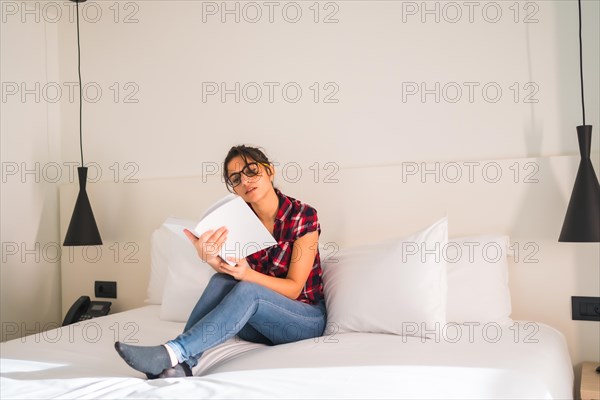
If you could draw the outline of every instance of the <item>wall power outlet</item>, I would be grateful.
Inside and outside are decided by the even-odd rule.
[[[600,321],[600,297],[582,297],[572,296],[572,320],[581,320],[596,321]]]
[[[117,298],[117,285],[116,281],[95,281],[94,287],[95,297],[98,298]]]

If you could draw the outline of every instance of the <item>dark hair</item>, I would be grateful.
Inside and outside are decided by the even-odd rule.
[[[245,164],[248,164],[248,158],[259,163],[263,163],[266,170],[270,177],[273,173],[271,163],[261,147],[249,147],[251,146],[241,145],[233,146],[228,152],[223,164],[223,178],[226,183],[229,182],[227,165],[235,157],[239,156],[243,159]],[[228,183],[227,188],[231,193],[232,189]]]

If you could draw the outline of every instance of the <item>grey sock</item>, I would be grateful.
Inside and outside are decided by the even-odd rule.
[[[160,378],[186,377],[193,376],[191,369],[187,363],[183,362],[178,364],[171,368],[166,369],[157,377]]]
[[[144,373],[154,375],[158,375],[164,370],[172,367],[170,357],[166,349],[162,345],[154,346],[135,346],[129,345],[119,342],[115,342],[115,348],[118,353],[125,361],[128,365],[137,370]]]

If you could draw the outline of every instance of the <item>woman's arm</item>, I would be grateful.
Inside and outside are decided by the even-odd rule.
[[[226,263],[222,262],[222,270],[240,280],[256,283],[271,289],[291,299],[296,299],[300,294],[305,285],[309,275],[312,269],[318,248],[318,232],[314,231],[308,233],[297,239],[293,242],[291,261],[286,278],[279,278],[266,275],[256,271],[250,268],[245,258],[239,261],[237,266],[230,266]]]

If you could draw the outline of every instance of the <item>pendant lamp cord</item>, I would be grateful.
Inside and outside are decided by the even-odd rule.
[[[582,47],[582,27],[581,4],[581,0],[578,0],[579,16],[579,39],[580,61],[580,71],[581,93],[582,106],[583,122],[584,127],[585,125],[585,114],[584,95],[583,74],[583,70]]]
[[[77,36],[78,58],[78,64],[79,86],[79,96],[80,100],[79,107],[79,112],[80,120],[79,118],[80,141],[81,166],[84,167],[83,155],[82,138],[82,102],[83,97],[82,92],[83,92],[82,85],[81,73],[80,56],[80,50],[79,27],[79,9],[78,7],[79,1],[75,1],[76,5],[77,23]]]

